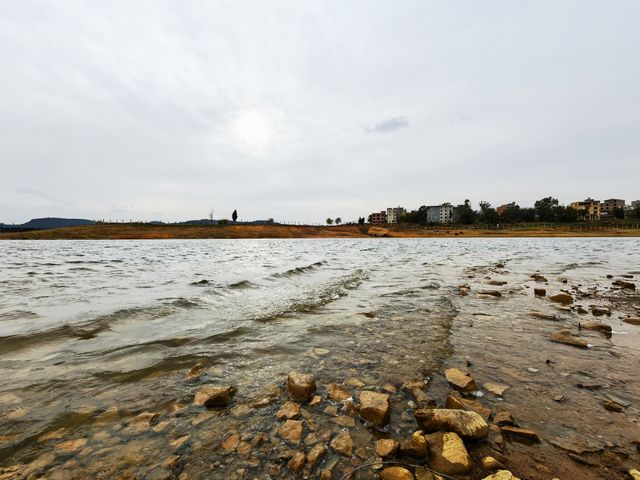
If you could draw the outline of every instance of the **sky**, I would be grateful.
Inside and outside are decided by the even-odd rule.
[[[513,201],[525,207],[550,194],[565,203],[590,197],[640,199],[640,3],[636,0],[503,0],[197,1],[1,0],[0,13],[0,223],[22,223],[31,218],[53,216],[113,220],[184,220],[208,217],[229,218],[235,208],[242,220],[273,218],[280,221],[317,222],[339,215],[345,222],[395,205],[415,210],[419,205],[488,201],[494,206]]]

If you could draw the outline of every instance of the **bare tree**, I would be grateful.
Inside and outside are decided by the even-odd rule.
[[[209,213],[209,218],[211,222],[211,224],[213,224],[214,210],[212,209]]]

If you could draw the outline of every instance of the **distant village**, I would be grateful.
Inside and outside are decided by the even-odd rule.
[[[640,218],[640,200],[631,201],[628,205],[624,199],[609,199],[601,201],[590,198],[580,201],[572,202],[567,206],[560,205],[557,199],[547,197],[536,202],[532,208],[521,207],[513,202],[493,208],[488,202],[480,202],[480,211],[473,210],[468,199],[463,205],[454,206],[448,202],[438,205],[422,206],[416,210],[409,211],[402,207],[391,207],[381,211],[371,213],[367,219],[368,223],[374,225],[383,225],[401,223],[444,224],[464,223],[462,224],[481,223],[489,224],[502,223],[527,222],[560,222],[597,221],[611,219]],[[364,223],[364,218],[360,218],[358,223]]]

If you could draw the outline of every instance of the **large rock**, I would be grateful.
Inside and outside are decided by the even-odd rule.
[[[420,458],[428,456],[428,449],[426,440],[422,431],[416,431],[408,438],[402,441],[399,448],[401,455],[409,456],[413,457]]]
[[[438,472],[451,475],[455,475],[469,472],[472,468],[471,461],[462,439],[456,433],[450,432],[437,432],[425,436],[431,456],[429,462],[429,466]]]
[[[352,394],[343,388],[334,383],[327,385],[327,392],[329,399],[337,402],[341,402],[346,400],[352,397]]]
[[[558,293],[560,294],[553,295],[549,297],[551,301],[563,304],[564,305],[568,305],[572,303],[573,302],[573,298],[570,294],[566,293]]]
[[[463,392],[472,392],[477,390],[477,387],[474,381],[470,375],[456,368],[450,368],[445,371],[445,376],[450,385],[456,389]]]
[[[538,435],[534,431],[513,426],[505,425],[501,427],[502,432],[514,437],[518,437],[518,438],[533,442],[540,442]]]
[[[287,390],[290,398],[294,401],[299,402],[303,402],[311,399],[316,390],[316,384],[315,377],[309,374],[305,374],[295,371],[289,373],[287,380]]]
[[[414,477],[410,470],[403,467],[397,466],[391,466],[393,467],[388,467],[383,470],[380,475],[380,480],[414,480]]]
[[[553,342],[560,343],[577,347],[582,348],[588,348],[589,344],[587,340],[579,337],[575,337],[571,335],[570,331],[566,330],[560,330],[550,335],[549,339]]]
[[[367,232],[369,236],[376,237],[387,237],[389,234],[389,230],[385,228],[379,227],[370,227]]]
[[[620,280],[615,280],[617,281],[612,282],[613,286],[619,287],[623,289],[626,289],[635,290],[636,288],[635,284],[631,282],[628,282]]]
[[[484,480],[520,480],[519,478],[514,476],[510,471],[504,470],[500,470],[494,474],[488,476],[483,479]]]
[[[391,409],[390,404],[389,395],[370,391],[362,391],[359,397],[360,407],[359,412],[361,417],[378,427],[382,427],[388,423]]]
[[[194,405],[204,405],[205,407],[226,406],[237,391],[236,387],[231,386],[224,387],[208,386],[204,386],[197,391],[194,400]]]
[[[353,441],[351,436],[348,431],[344,431],[339,434],[331,441],[330,445],[333,450],[347,457],[351,457],[353,448]]]
[[[595,321],[590,321],[588,322],[582,322],[579,324],[582,329],[598,331],[606,333],[612,333],[612,327],[606,323]]]
[[[471,411],[451,409],[417,409],[414,414],[418,424],[425,432],[430,433],[440,431],[454,432],[463,437],[478,439],[486,437],[489,431],[489,427],[486,421],[477,413]]]

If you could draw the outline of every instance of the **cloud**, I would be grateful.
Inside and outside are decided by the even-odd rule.
[[[365,133],[391,133],[399,130],[403,128],[409,128],[409,118],[406,116],[399,116],[386,119],[376,124],[372,127],[365,127]]]

